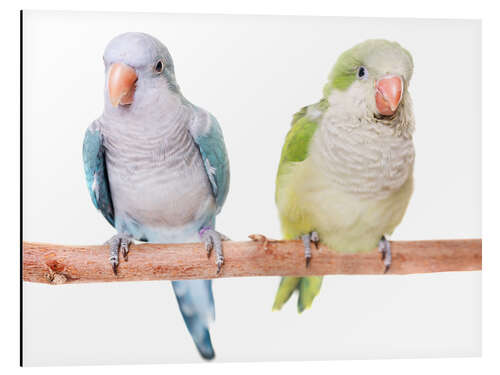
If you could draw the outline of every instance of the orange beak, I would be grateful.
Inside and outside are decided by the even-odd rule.
[[[394,114],[398,107],[402,97],[403,89],[403,83],[402,79],[398,76],[392,75],[383,77],[376,82],[376,92],[375,96],[376,106],[379,114],[386,116],[390,116]]]
[[[135,90],[135,83],[137,80],[137,75],[134,69],[127,65],[120,63],[114,63],[110,69],[108,79],[108,87],[111,104],[116,108],[119,104],[123,105],[132,104]]]

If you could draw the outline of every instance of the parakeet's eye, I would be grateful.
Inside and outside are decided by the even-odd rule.
[[[164,65],[163,67],[163,63],[160,59],[156,64],[154,69],[156,73],[160,73],[163,71]]]
[[[367,77],[368,74],[366,68],[362,66],[361,65],[358,69],[357,75],[359,79],[363,79]]]

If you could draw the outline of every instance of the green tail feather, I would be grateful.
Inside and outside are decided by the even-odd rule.
[[[311,277],[306,277],[302,278],[299,284],[299,288],[298,309],[299,313],[303,312],[306,309],[310,308],[314,299],[318,294],[320,290],[322,284],[323,276],[313,276]]]
[[[273,311],[280,310],[285,303],[286,303],[294,291],[296,289],[297,289],[300,282],[300,277],[282,277],[275,299],[273,306]]]
[[[311,307],[313,301],[319,292],[321,287],[323,276],[313,276],[311,277],[282,277],[275,299],[273,306],[273,311],[280,310],[282,307],[288,300],[296,289],[299,291],[298,305],[298,312],[300,313]]]

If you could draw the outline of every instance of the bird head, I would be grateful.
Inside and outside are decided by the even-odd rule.
[[[413,72],[413,60],[409,52],[397,43],[379,39],[374,39],[363,42],[344,52],[338,59],[329,77],[329,81],[324,88],[324,95],[329,98],[334,95],[337,101],[343,104],[343,111],[359,118],[363,117],[378,120],[390,125],[396,123],[404,117],[405,108],[410,111],[408,88]]]
[[[126,109],[138,102],[144,101],[146,97],[148,101],[155,101],[155,95],[160,95],[167,90],[177,93],[179,89],[176,82],[172,59],[166,47],[155,38],[147,34],[134,32],[129,32],[117,36],[108,43],[103,56],[106,72],[105,95],[105,102],[115,108]]]

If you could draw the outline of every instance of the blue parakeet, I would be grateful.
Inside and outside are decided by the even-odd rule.
[[[86,181],[92,201],[118,233],[109,240],[111,271],[118,273],[119,253],[127,260],[129,246],[134,239],[154,243],[204,242],[207,253],[214,249],[218,273],[224,262],[222,247],[225,236],[215,230],[215,218],[224,204],[229,188],[229,163],[221,129],[215,117],[208,112],[190,103],[182,94],[176,81],[172,59],[166,47],[152,36],[142,33],[125,33],[109,41],[104,53],[105,76],[104,111],[87,129],[83,145],[83,156]],[[215,358],[208,327],[215,315],[211,281],[206,280],[172,281],[182,316],[198,350],[204,359]]]

